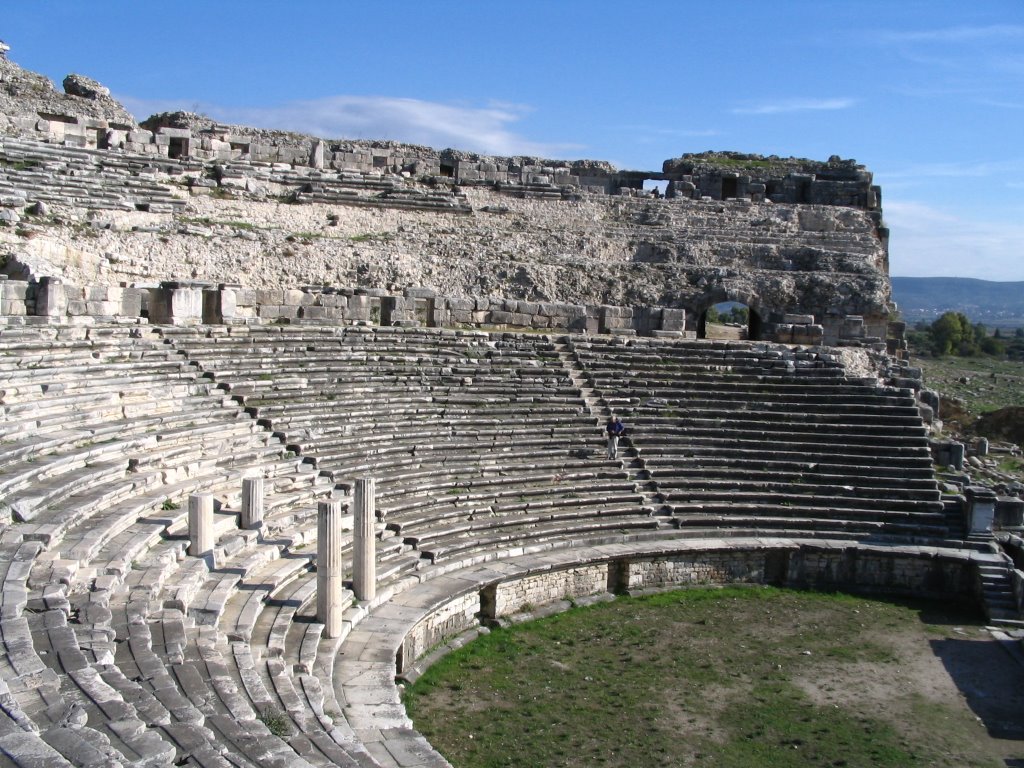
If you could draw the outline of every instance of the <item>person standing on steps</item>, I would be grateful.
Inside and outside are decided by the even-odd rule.
[[[619,417],[612,417],[610,416],[606,425],[607,441],[607,451],[608,459],[616,459],[619,439],[625,428]]]

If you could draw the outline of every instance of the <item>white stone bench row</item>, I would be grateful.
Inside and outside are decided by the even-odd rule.
[[[591,377],[592,386],[599,389],[633,394],[640,393],[647,397],[679,397],[689,395],[717,395],[725,399],[732,397],[771,397],[820,398],[824,396],[839,396],[864,400],[898,400],[902,395],[892,390],[877,390],[843,380],[830,379],[818,382],[791,377],[783,381],[781,377],[735,378],[709,375],[702,381],[694,377],[680,377],[668,376],[661,380],[628,376],[605,376],[597,375]]]
[[[98,359],[95,352],[84,352],[77,357],[58,350],[28,356],[11,349],[5,343],[0,361],[0,382],[4,383],[5,397],[17,391],[17,385],[46,387],[45,392],[61,386],[68,389],[77,383],[87,385],[79,380],[82,376],[115,378],[112,374],[131,373],[133,379],[148,372],[154,375],[166,376],[178,372],[195,372],[195,366],[179,356],[165,353],[138,359],[128,359],[128,355],[105,355],[103,359]]]
[[[869,453],[859,454],[843,451],[840,445],[835,452],[816,455],[794,445],[779,447],[745,444],[735,441],[718,443],[706,442],[700,445],[649,447],[641,450],[645,459],[656,467],[658,462],[665,462],[673,470],[685,464],[697,471],[706,460],[743,461],[784,461],[801,463],[805,466],[812,466],[824,463],[836,468],[851,467],[861,474],[865,468],[870,468],[872,472],[893,468],[908,470],[931,467],[931,460],[926,450],[906,449],[899,455],[873,456]]]
[[[15,476],[19,472],[44,478],[66,465],[92,462],[108,457],[120,457],[142,466],[182,443],[227,439],[240,434],[252,435],[262,433],[249,419],[239,418],[238,412],[227,411],[218,404],[178,400],[176,410],[144,416],[124,418],[124,405],[108,408],[74,410],[67,419],[47,419],[5,422],[11,429],[3,434],[18,435],[13,425],[32,430],[30,435],[0,450],[0,466],[12,475],[0,484],[0,492],[5,493],[12,488],[20,487]],[[140,461],[139,457],[149,455],[150,461]]]
[[[820,425],[829,429],[836,428],[863,431],[864,434],[895,434],[905,432],[910,435],[917,435],[923,427],[919,414],[908,410],[895,413],[883,408],[883,413],[850,413],[844,410],[831,411],[823,409],[811,410],[785,411],[784,420],[788,429],[813,431]],[[695,407],[689,403],[685,410],[672,415],[662,415],[661,409],[643,408],[636,409],[630,418],[630,423],[636,430],[649,431],[669,430],[676,426],[709,427],[724,424],[751,426],[775,422],[779,417],[779,411],[760,410],[756,408],[737,409],[726,412],[719,408]]]
[[[551,450],[569,450],[593,445],[596,429],[578,424],[561,426],[517,425],[517,421],[511,420],[506,425],[489,430],[480,428],[460,429],[449,423],[402,429],[401,423],[395,426],[366,423],[351,423],[336,430],[318,428],[307,438],[298,440],[305,454],[316,457],[332,455],[337,458],[345,454],[360,455],[400,454],[411,451],[421,455],[439,451],[482,451],[503,450],[511,446],[523,449],[534,448],[538,453]],[[443,419],[430,419],[439,422]]]
[[[774,397],[751,394],[684,392],[676,390],[659,397],[652,393],[625,398],[631,405],[631,412],[640,417],[682,417],[692,411],[695,416],[719,414],[721,418],[733,414],[764,414],[771,419],[806,419],[808,414],[830,417],[864,416],[868,417],[912,419],[921,415],[909,399],[881,397],[872,398],[819,395],[789,395]],[[606,392],[606,397],[616,397],[612,392]]]
[[[716,423],[695,425],[684,419],[673,429],[659,429],[640,432],[634,429],[632,434],[639,444],[646,446],[692,442],[696,443],[708,440],[741,441],[760,441],[767,445],[797,443],[822,446],[821,450],[832,450],[838,445],[846,446],[859,452],[861,448],[875,447],[880,454],[889,450],[909,447],[918,448],[926,445],[926,435],[921,430],[913,430],[908,434],[902,434],[897,430],[861,430],[844,425],[823,424],[819,429],[806,428],[776,421],[761,421],[750,423],[737,423],[728,418]]]
[[[154,449],[130,471],[128,459],[124,457],[103,460],[75,454],[57,457],[62,462],[54,468],[54,462],[44,466],[42,471],[30,465],[29,469],[16,476],[19,485],[6,488],[6,502],[18,520],[33,523],[59,523],[52,536],[59,539],[57,532],[90,516],[103,505],[117,503],[143,488],[171,481],[174,477],[201,474],[205,470],[212,470],[222,463],[256,464],[280,456],[280,445],[267,444],[266,434],[254,432],[251,424],[246,424],[237,437],[221,434],[214,440],[196,443],[183,442],[163,451]],[[98,495],[90,493],[95,488],[100,488]]]
[[[629,475],[616,462],[556,458],[545,462],[532,462],[528,465],[488,469],[472,465],[453,467],[442,474],[431,468],[405,471],[378,485],[377,499],[378,516],[382,519],[407,509],[415,509],[418,503],[409,499],[452,497],[453,501],[463,501],[471,494],[516,487],[548,487],[561,488],[569,492],[575,489],[625,481]]]
[[[347,473],[351,476],[375,471],[386,478],[395,473],[401,473],[404,467],[434,466],[435,470],[448,469],[458,471],[462,466],[484,469],[503,467],[513,472],[518,468],[526,470],[549,457],[569,458],[571,453],[564,444],[535,441],[528,443],[509,441],[503,444],[491,444],[486,451],[481,443],[446,444],[438,442],[411,448],[404,446],[394,449],[380,447],[368,452],[355,448],[315,454],[320,469],[340,478]],[[582,447],[578,450],[596,450],[596,446]]]
[[[468,434],[477,435],[504,432],[510,429],[548,434],[593,431],[594,423],[585,415],[583,406],[575,403],[557,402],[526,403],[534,408],[521,408],[518,403],[511,407],[496,404],[483,408],[457,408],[445,403],[423,402],[404,404],[387,401],[377,404],[361,402],[354,406],[348,402],[342,408],[333,402],[305,404],[301,401],[267,404],[258,400],[259,405],[247,407],[247,412],[273,426],[275,430],[297,438],[302,435],[324,438],[334,434],[351,434],[355,432],[389,433],[399,437],[406,435],[411,422],[418,427],[426,420],[435,432],[449,435]]]
[[[903,439],[896,437],[859,436],[855,433],[849,434],[808,433],[761,430],[722,430],[693,431],[681,430],[673,434],[651,434],[630,436],[633,446],[646,455],[655,456],[689,451],[692,455],[734,448],[740,451],[762,451],[766,454],[802,452],[809,461],[834,455],[842,455],[853,464],[870,464],[909,458],[918,459],[929,454],[925,440]]]
[[[886,537],[906,543],[913,542],[935,544],[948,540],[950,531],[939,515],[913,515],[909,513],[893,514],[884,516],[876,512],[859,515],[849,510],[843,510],[838,513],[827,507],[803,507],[779,505],[750,506],[707,503],[673,504],[673,523],[683,530],[693,527],[717,529],[718,535],[741,535],[744,530],[761,529],[782,530],[805,535],[818,535],[830,538],[838,535],[855,536]]]
[[[318,385],[314,382],[304,381],[294,384],[261,386],[249,384],[229,387],[232,398],[259,413],[274,406],[290,406],[292,410],[301,410],[306,407],[322,410],[334,410],[341,419],[341,408],[365,413],[374,408],[386,411],[411,405],[469,409],[479,407],[504,404],[510,407],[528,405],[541,412],[547,405],[559,409],[567,403],[580,407],[583,403],[579,390],[562,381],[544,385],[507,383],[500,386],[464,384],[453,386],[435,384],[400,382],[379,382],[375,391],[369,389],[365,383],[349,383],[339,386],[332,383]]]

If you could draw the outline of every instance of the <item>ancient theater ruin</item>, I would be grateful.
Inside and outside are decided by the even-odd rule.
[[[138,765],[438,766],[447,764],[413,728],[400,702],[398,684],[427,651],[532,604],[679,584],[748,582],[919,596],[981,605],[993,621],[1018,619],[1019,574],[993,535],[999,527],[1020,527],[1022,502],[973,487],[941,494],[932,462],[963,463],[962,447],[929,440],[934,398],[904,359],[903,327],[893,319],[880,191],[863,165],[837,158],[815,161],[725,153],[682,155],[655,172],[620,171],[603,162],[494,157],[386,142],[340,141],[227,125],[187,113],[159,114],[140,124],[88,77],[68,76],[64,93],[0,54],[0,631],[0,755],[37,765]],[[746,341],[707,340],[706,312],[723,301],[747,306]],[[605,459],[602,424],[614,412],[630,426],[616,460]]]

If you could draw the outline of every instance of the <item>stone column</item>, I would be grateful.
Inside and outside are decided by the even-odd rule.
[[[342,628],[342,613],[343,565],[341,556],[342,506],[341,500],[318,502],[317,584],[317,620],[325,625],[324,636],[330,638],[340,637]]]
[[[262,526],[264,511],[264,479],[260,477],[251,477],[242,479],[242,488],[240,525],[241,529],[256,529]]]
[[[365,477],[356,479],[354,493],[354,542],[353,565],[353,588],[356,599],[364,601],[372,600],[376,595],[375,572],[375,478]]]
[[[190,543],[188,551],[188,555],[200,557],[212,552],[214,542],[213,527],[213,496],[209,494],[196,494],[189,497],[188,512],[188,526]]]

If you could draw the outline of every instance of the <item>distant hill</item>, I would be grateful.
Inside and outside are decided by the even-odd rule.
[[[911,324],[921,320],[932,321],[947,311],[960,311],[976,323],[980,322],[990,327],[1024,327],[1024,282],[999,282],[968,278],[934,277],[892,277],[893,296],[904,319]]]

